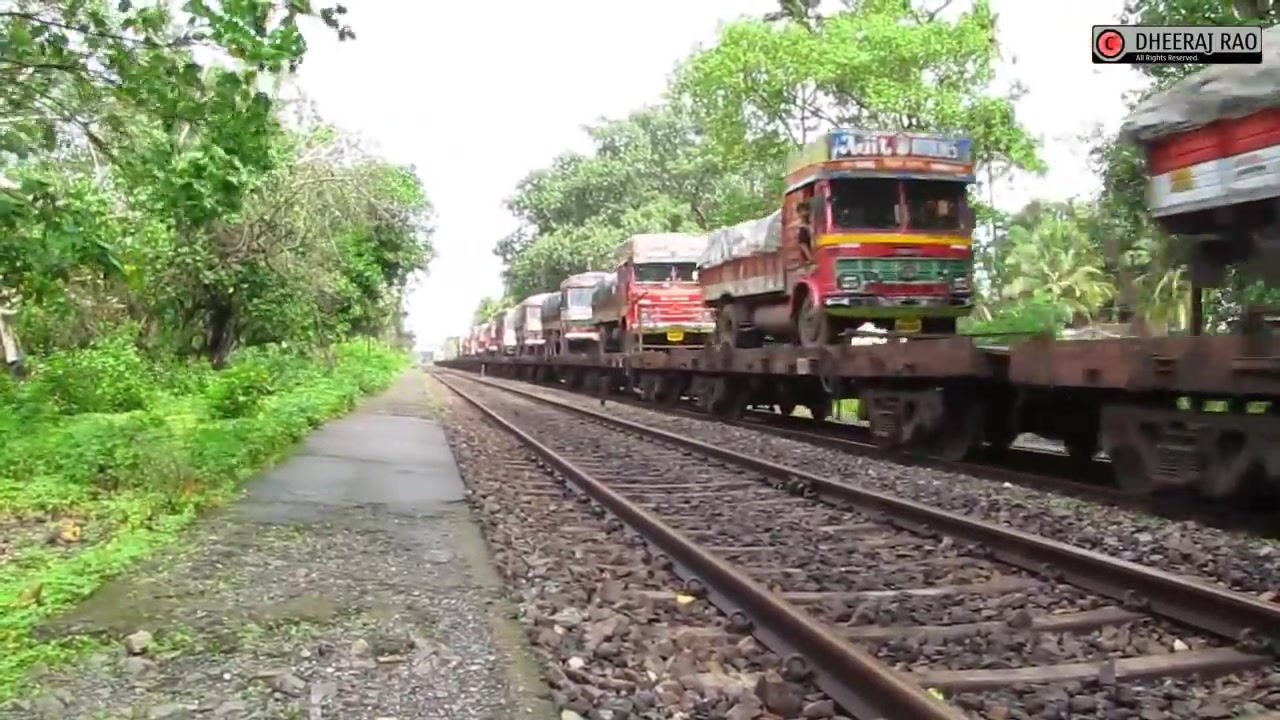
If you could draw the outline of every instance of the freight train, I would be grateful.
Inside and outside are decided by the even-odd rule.
[[[970,138],[856,129],[833,130],[794,153],[788,162],[783,208],[766,217],[700,235],[680,233],[643,234],[630,237],[614,250],[612,271],[583,273],[566,279],[557,292],[535,295],[472,329],[467,342],[479,354],[554,356],[571,352],[624,353],[715,344],[746,348],[779,343],[819,348],[839,341],[851,331],[890,331],[903,334],[953,334],[956,320],[972,310],[972,212],[967,203],[967,188],[974,180]]]
[[[1185,336],[1061,340],[1035,337],[992,348],[955,333],[955,322],[972,308],[971,216],[963,192],[972,179],[972,147],[962,138],[836,129],[790,162],[783,208],[768,217],[711,233],[696,264],[673,261],[656,275],[636,271],[634,257],[602,281],[630,284],[622,302],[594,303],[590,322],[580,309],[580,344],[526,357],[502,357],[489,322],[472,329],[470,355],[445,363],[453,367],[607,393],[633,392],[659,405],[690,399],[711,414],[732,417],[755,405],[786,412],[803,405],[816,417],[827,417],[833,402],[853,398],[877,441],[891,448],[958,459],[980,446],[1003,449],[1024,431],[1063,441],[1071,457],[1085,464],[1101,449],[1109,454],[1117,484],[1137,494],[1180,489],[1219,499],[1280,488],[1280,347],[1273,347],[1272,308],[1246,306],[1238,333],[1204,335],[1201,288],[1222,280],[1228,267],[1246,263],[1243,273],[1280,283],[1280,54],[1272,53],[1261,66],[1230,65],[1208,68],[1142,103],[1124,125],[1123,136],[1141,144],[1147,154],[1152,214],[1186,253],[1193,271],[1191,333]],[[680,330],[688,330],[690,282],[696,282],[702,303],[701,342],[650,343],[678,315]],[[1263,39],[1280,48],[1280,29],[1271,28]],[[560,307],[567,303],[573,277],[561,288]]]

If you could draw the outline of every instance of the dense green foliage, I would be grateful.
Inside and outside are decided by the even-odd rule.
[[[282,75],[298,66],[307,48],[296,22],[315,14],[342,39],[353,38],[340,6],[318,8],[306,0],[187,1],[179,14],[168,2],[17,0],[0,12],[0,307],[26,353],[26,380],[0,377],[0,689],[11,687],[30,662],[55,660],[85,640],[38,644],[29,632],[36,622],[82,597],[168,539],[203,506],[230,497],[241,480],[273,459],[316,424],[350,408],[358,396],[384,386],[405,363],[401,305],[409,282],[432,258],[429,202],[413,168],[390,164],[363,151],[358,142],[320,121],[305,102],[279,99]]]

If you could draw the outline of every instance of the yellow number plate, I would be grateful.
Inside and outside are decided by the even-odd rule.
[[[666,339],[670,342],[679,342],[683,341],[685,333],[681,330],[677,330],[675,331],[670,331],[666,332]]]
[[[1171,175],[1171,192],[1184,192],[1192,189],[1194,185],[1194,180],[1190,168],[1180,168],[1173,171]]]
[[[899,319],[895,320],[894,331],[900,333],[917,333],[921,331],[922,327],[922,321],[918,318],[910,318],[906,319]]]

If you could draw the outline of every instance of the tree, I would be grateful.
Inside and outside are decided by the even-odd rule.
[[[413,169],[386,164],[304,111],[287,131],[277,121],[274,103],[264,137],[244,136],[245,143],[264,142],[265,167],[226,164],[204,139],[202,127],[186,133],[195,151],[171,153],[173,138],[153,130],[149,116],[136,118],[127,135],[129,152],[106,164],[50,160],[42,157],[13,165],[13,176],[23,180],[33,176],[57,191],[58,206],[47,214],[54,230],[30,221],[13,229],[23,243],[35,242],[42,236],[90,236],[118,270],[105,275],[92,266],[32,264],[17,286],[23,289],[22,333],[32,347],[47,349],[87,345],[114,328],[137,327],[137,339],[154,353],[200,354],[219,367],[236,346],[294,342],[321,347],[351,335],[378,336],[391,340],[400,335],[402,297],[411,276],[431,262],[431,207]],[[216,194],[226,176],[205,174],[199,187],[193,175],[225,171],[234,166],[237,174],[230,194]],[[187,203],[202,190],[206,201],[193,207]],[[177,185],[172,176],[187,178]]]
[[[773,199],[764,172],[748,175],[729,171],[711,151],[687,113],[674,105],[660,105],[642,109],[621,120],[603,121],[586,129],[596,148],[591,155],[567,154],[558,157],[549,168],[533,171],[520,184],[506,205],[521,223],[516,231],[499,242],[494,252],[505,262],[508,295],[517,298],[556,289],[564,278],[575,273],[608,267],[611,250],[629,235],[642,232],[699,231],[766,213]]]
[[[478,324],[486,322],[492,319],[497,315],[513,305],[508,298],[502,298],[486,297],[481,300],[473,314],[473,324]]]
[[[280,5],[266,1],[212,5],[201,0],[187,1],[181,22],[166,3],[139,5],[123,0],[111,8],[99,1],[66,3],[49,0],[23,0],[0,12],[0,135],[0,176],[11,178],[0,190],[0,283],[18,296],[46,296],[80,268],[117,273],[121,267],[94,231],[90,216],[105,209],[92,201],[92,185],[109,163],[147,176],[137,180],[156,185],[157,196],[167,196],[178,222],[200,222],[216,208],[236,211],[245,178],[270,165],[267,140],[273,121],[271,99],[257,87],[262,74],[291,70],[300,62],[306,46],[296,24],[300,16],[317,14],[344,39],[355,35],[338,21],[346,9],[339,5],[314,12],[308,0]],[[205,69],[193,59],[197,47],[234,59],[235,68]],[[93,166],[94,174],[71,183],[55,169],[68,160]]]
[[[1107,271],[1101,246],[1090,234],[1090,209],[1071,203],[1056,204],[1032,203],[1015,217],[1009,228],[1000,260],[1007,282],[1001,290],[1003,298],[1018,304],[1034,301],[1058,308],[1073,324],[1080,325],[1095,319],[1098,313],[1115,295],[1115,287]]]
[[[790,150],[831,126],[860,126],[925,131],[959,131],[974,136],[976,161],[1001,168],[1041,169],[1034,140],[1018,124],[1013,106],[1014,89],[1002,94],[992,91],[997,53],[995,16],[983,0],[951,22],[918,10],[905,0],[865,0],[813,24],[792,20],[743,20],[723,28],[717,44],[693,55],[677,73],[672,92],[690,108],[718,157],[731,169],[768,166],[774,170],[774,190],[778,188],[783,160]]]

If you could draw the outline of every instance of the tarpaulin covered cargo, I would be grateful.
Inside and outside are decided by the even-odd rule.
[[[542,306],[547,297],[557,293],[542,293],[531,296],[520,302],[517,306],[517,312],[515,320],[515,329],[518,334],[527,331],[541,331]]]
[[[562,290],[573,288],[592,288],[600,282],[614,273],[602,271],[589,271],[569,276],[561,283],[560,288]]]
[[[1262,31],[1262,63],[1213,65],[1199,71],[1139,104],[1121,126],[1121,138],[1126,141],[1148,142],[1208,125],[1219,120],[1241,118],[1263,110],[1280,107],[1280,25]]]
[[[551,326],[552,323],[558,323],[561,311],[561,301],[562,297],[560,293],[554,293],[548,295],[544,300],[541,307],[541,312],[544,329],[557,329]]]
[[[708,240],[707,236],[681,233],[635,234],[616,247],[614,255],[615,261],[619,264],[629,261],[637,264],[650,263],[669,263],[696,262],[703,252]]]
[[[699,267],[710,267],[719,265],[734,259],[776,251],[781,245],[781,211],[777,211],[767,217],[748,221],[715,231],[710,235],[708,244],[698,261]]]

